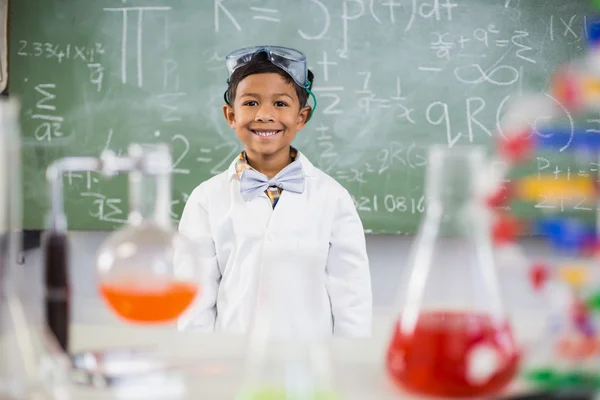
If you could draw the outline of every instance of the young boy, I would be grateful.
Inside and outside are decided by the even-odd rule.
[[[194,190],[184,208],[178,231],[193,240],[201,255],[206,275],[200,300],[180,322],[180,326],[232,332],[247,332],[256,305],[261,268],[277,268],[281,265],[303,268],[317,267],[322,277],[314,291],[321,307],[314,320],[320,329],[337,335],[356,336],[371,335],[372,301],[370,274],[362,224],[349,193],[332,178],[311,164],[304,155],[291,146],[291,142],[308,121],[313,110],[306,104],[314,76],[307,69],[305,56],[297,50],[272,46],[239,49],[225,59],[230,75],[223,108],[224,117],[244,145],[244,151],[233,161],[228,170],[202,183]]]

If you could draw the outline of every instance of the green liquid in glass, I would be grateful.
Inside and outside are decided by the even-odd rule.
[[[285,389],[273,388],[260,388],[255,390],[245,391],[239,398],[239,400],[313,400],[338,400],[338,398],[332,391],[320,391],[303,393],[288,393]]]

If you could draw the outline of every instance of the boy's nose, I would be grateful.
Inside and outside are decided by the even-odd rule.
[[[272,113],[272,108],[268,106],[262,105],[258,110],[255,117],[255,121],[260,122],[273,122],[274,120],[273,111]]]

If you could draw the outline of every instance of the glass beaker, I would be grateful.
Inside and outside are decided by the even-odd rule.
[[[31,269],[18,264],[18,258],[22,249],[21,243],[22,225],[21,144],[19,122],[19,102],[13,99],[7,100],[1,99],[0,104],[0,239],[2,243],[0,253],[0,399],[15,400],[65,400],[69,398],[67,390],[70,364],[69,360],[47,328],[41,311],[43,292],[41,282],[36,285],[32,280]]]
[[[264,249],[264,257],[285,260],[280,263],[270,263],[264,265],[260,276],[258,297],[248,343],[245,378],[237,400],[332,400],[338,398],[334,387],[328,339],[332,336],[332,332],[325,327],[329,324],[321,319],[323,300],[324,271],[318,267],[319,263],[311,258],[310,252],[291,260],[287,256],[284,246],[278,249],[267,244]]]
[[[170,177],[172,166],[170,153],[166,145],[141,146],[133,143],[129,148],[129,156],[133,165],[129,175],[129,203],[130,211],[127,225],[111,234],[100,247],[97,259],[97,266],[99,274],[99,289],[101,296],[115,313],[126,321],[140,323],[165,323],[174,321],[188,308],[198,294],[200,285],[200,271],[191,243],[173,229],[170,215],[171,199],[171,188]]]
[[[408,265],[407,286],[401,289],[400,313],[387,351],[387,369],[392,379],[409,391],[427,395],[449,397],[479,397],[497,392],[506,386],[516,374],[520,356],[501,302],[493,257],[489,218],[484,203],[477,197],[485,164],[485,154],[482,148],[472,147],[448,149],[442,146],[434,146],[429,151],[426,184],[427,209],[412,247]]]

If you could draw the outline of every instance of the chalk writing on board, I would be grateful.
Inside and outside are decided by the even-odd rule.
[[[342,101],[338,92],[344,92],[344,87],[338,86],[332,86],[322,87],[318,86],[313,88],[314,94],[318,93],[319,97],[324,104],[324,108],[322,112],[325,115],[329,115],[342,114],[344,111],[340,108],[339,103]],[[321,99],[330,99],[325,101]]]
[[[279,11],[277,9],[258,7],[250,7],[254,14],[251,19],[272,22],[279,23],[281,21],[278,15]]]
[[[436,56],[439,58],[444,59],[448,61],[450,58],[450,50],[454,47],[454,43],[450,41],[447,41],[447,37],[450,33],[445,33],[441,34],[437,32],[431,32],[436,37],[430,44],[430,48],[436,51]]]
[[[214,7],[214,29],[217,34],[220,30],[220,16],[222,12],[229,20],[238,31],[241,31],[242,29],[238,22],[232,14],[223,4],[223,0],[215,0]]]
[[[452,10],[459,5],[451,0],[434,0],[431,2],[422,2],[418,3],[417,0],[411,0],[411,11],[404,31],[409,31],[412,27],[417,17],[428,19],[452,21]],[[363,0],[343,0],[341,17],[342,21],[342,46],[337,51],[338,56],[343,59],[349,59],[349,44],[351,40],[349,33],[350,22],[354,23],[366,14],[367,9]],[[404,8],[405,4],[401,3],[397,3],[392,0],[380,4],[387,7],[391,24],[396,24],[396,8]],[[369,4],[369,11],[373,19],[381,24],[380,18],[376,15],[373,1],[371,0]],[[327,8],[321,4],[322,8]]]
[[[321,12],[323,16],[323,28],[318,33],[314,34],[309,34],[305,33],[303,29],[298,29],[298,32],[301,37],[306,40],[319,40],[323,39],[328,32],[330,26],[331,20],[330,14],[328,8],[319,0],[310,0],[310,2],[316,4],[318,8]],[[313,16],[313,21],[318,17]]]
[[[65,179],[67,182],[68,186],[76,186],[75,180],[81,180],[85,179],[85,190],[90,191],[94,185],[99,183],[102,178],[98,176],[99,174],[90,171],[83,173],[69,171],[65,175]]]
[[[339,155],[336,149],[329,127],[322,124],[315,128],[317,135],[316,141],[321,152],[318,156],[317,166],[326,172],[330,172],[335,166],[338,161],[338,157]]]
[[[128,53],[129,43],[128,36],[129,12],[137,12],[135,47],[136,70],[137,84],[141,88],[143,85],[143,19],[145,12],[161,11],[163,12],[171,10],[171,7],[153,7],[148,6],[144,7],[131,7],[109,8],[103,8],[107,12],[122,12],[121,49],[121,75],[122,83],[125,84],[128,82]]]
[[[581,40],[583,36],[587,36],[588,28],[587,16],[581,17],[575,14],[568,17],[561,16],[557,17],[553,15],[550,16],[549,25],[550,40],[554,41],[556,37],[561,37],[566,38],[574,42]],[[581,24],[577,23],[580,17],[584,22]]]
[[[171,219],[175,222],[179,221],[180,215],[173,210],[174,207],[178,207],[178,208],[184,205],[187,201],[189,197],[189,194],[184,192],[180,192],[177,196],[172,199],[169,212]]]
[[[17,56],[26,57],[32,57],[49,59],[53,59],[60,63],[69,60],[94,63],[98,55],[104,54],[105,50],[103,44],[99,43],[90,46],[69,44],[64,45],[47,42],[22,40],[18,40]]]
[[[379,165],[379,168],[377,172],[380,176],[384,172],[397,166],[406,167],[413,169],[424,167],[426,164],[426,158],[423,149],[418,149],[413,141],[410,145],[392,141],[387,148],[383,148],[377,153],[376,158]]]
[[[337,66],[338,64],[337,62],[328,60],[328,53],[324,50],[322,53],[322,58],[321,60],[317,62],[317,64],[322,66],[323,68],[323,81],[328,83],[329,79],[329,67],[332,66]]]
[[[487,55],[484,53],[475,54],[474,50],[479,51],[471,42],[483,45],[486,50],[492,47],[507,48],[513,45],[515,56],[519,59],[534,64],[538,62],[532,57],[537,53],[529,43],[531,39],[528,31],[521,29],[517,29],[505,34],[497,29],[495,25],[491,24],[483,28],[476,28],[471,35],[461,35],[435,31],[431,33],[430,49],[433,50],[438,58],[448,61],[453,57],[455,53],[460,57],[471,58],[479,57],[484,59]],[[469,50],[473,53],[465,53],[464,50]]]
[[[213,175],[217,175],[226,169],[233,159],[239,152],[239,144],[236,142],[225,142],[215,146],[214,150],[217,151],[224,148],[229,149],[227,153],[222,157],[220,161],[215,164],[211,169],[210,173]]]
[[[95,85],[98,92],[102,91],[102,86],[104,78],[104,66],[99,63],[89,63],[87,65],[90,73],[89,82]]]
[[[442,68],[440,67],[434,67],[420,66],[419,65],[418,70],[426,72],[441,72],[442,70]]]
[[[190,142],[184,135],[180,134],[173,135],[171,140],[173,149],[174,156],[174,161],[172,167],[172,173],[177,174],[181,174],[188,175],[190,172],[190,170],[179,166],[190,150]]]
[[[62,125],[64,118],[57,113],[56,100],[56,84],[52,83],[37,84],[34,89],[37,96],[37,100],[35,108],[35,112],[30,118],[40,123],[35,129],[34,133],[35,137],[38,141],[50,141],[54,138],[63,136]]]
[[[537,173],[538,179],[542,179],[542,176],[546,176],[549,174],[553,176],[555,180],[562,179],[570,180],[571,178],[576,176],[583,177],[587,177],[597,175],[599,170],[599,162],[591,161],[584,163],[576,170],[569,167],[564,168],[564,169],[547,158],[538,156],[536,157]]]
[[[104,222],[110,222],[122,224],[126,222],[126,210],[124,211],[121,205],[123,199],[115,198],[109,198],[101,193],[91,192],[81,192],[80,196],[94,199],[92,204],[95,208],[89,212],[90,216]]]
[[[172,90],[179,93],[180,83],[180,78],[178,72],[178,63],[174,60],[169,58],[164,60],[163,65],[163,91]]]
[[[544,177],[553,176],[555,180],[562,179],[570,180],[579,177],[581,178],[596,177],[596,182],[600,182],[597,177],[600,169],[600,164],[596,161],[578,162],[579,166],[561,166],[544,157],[538,156],[536,159],[536,170],[538,180]],[[543,195],[539,195],[534,208],[541,209],[551,209],[555,211],[563,212],[567,210],[582,211],[590,211],[595,209],[590,206],[587,198],[582,195],[554,196],[551,197]],[[600,211],[600,205],[597,210]]]
[[[210,163],[214,160],[210,156],[210,152],[211,154],[212,150],[208,148],[200,148],[199,151],[201,155],[201,156],[196,158],[196,161],[200,163]]]
[[[478,85],[477,84],[487,83],[499,86],[510,86],[519,80],[519,72],[515,67],[508,65],[498,65],[485,71],[479,63],[473,63],[457,67],[454,70],[454,75],[461,83]]]
[[[568,149],[572,141],[575,130],[575,122],[571,112],[566,109],[557,99],[550,94],[546,93],[545,95],[549,98],[556,104],[557,108],[561,110],[563,115],[567,119],[569,134],[565,141],[564,145],[559,150],[559,152],[563,152]],[[534,134],[540,135],[540,126],[549,122],[552,118],[551,116],[539,115],[532,121],[522,121],[529,123]],[[499,104],[496,113],[496,119],[497,121],[496,128],[500,136],[506,137],[501,127],[500,120],[507,103],[509,102],[510,96],[506,96]],[[520,117],[517,110],[516,117]],[[592,122],[595,120],[588,120],[588,122]]]
[[[185,97],[187,94],[184,92],[174,92],[172,93],[162,93],[156,96],[158,101],[160,105],[160,112],[162,121],[167,123],[181,121],[183,117],[176,104],[180,97]]]
[[[398,213],[421,214],[425,212],[426,206],[426,198],[424,195],[416,198],[412,197],[399,196],[392,194],[386,194],[383,196],[378,196],[376,193],[371,196],[352,196],[354,204],[358,211],[365,212],[377,212],[381,209],[389,213]]]
[[[344,0],[342,4],[342,44],[342,48],[337,50],[337,53],[340,58],[347,59],[348,55],[349,45],[348,47],[349,40],[349,36],[348,31],[349,21],[355,20],[361,17],[365,13],[365,8],[362,0]],[[355,7],[360,11],[351,13],[349,4],[353,3]]]

